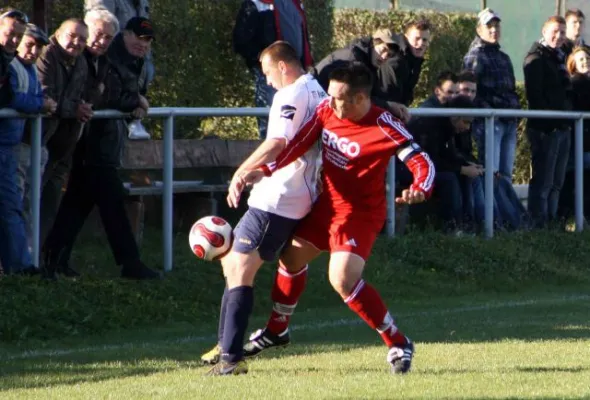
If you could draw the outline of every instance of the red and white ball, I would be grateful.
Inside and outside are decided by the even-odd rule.
[[[198,258],[209,261],[213,261],[219,259],[229,251],[231,247],[233,237],[231,225],[223,218],[215,216],[206,216],[195,222],[192,227],[189,234],[189,241],[190,247],[193,252]]]

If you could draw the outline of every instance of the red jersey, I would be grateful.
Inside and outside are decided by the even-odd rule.
[[[271,172],[289,164],[305,153],[321,137],[323,169],[322,168],[323,190],[316,203],[326,206],[337,215],[345,217],[353,213],[381,224],[386,216],[385,182],[389,159],[399,151],[400,158],[404,159],[404,155],[410,156],[404,161],[415,177],[411,189],[423,191],[428,198],[432,190],[434,178],[434,165],[425,153],[421,152],[402,122],[383,109],[373,105],[365,116],[359,121],[342,120],[337,117],[330,106],[329,98],[319,104],[311,118],[307,121],[279,155],[274,163],[268,165]]]

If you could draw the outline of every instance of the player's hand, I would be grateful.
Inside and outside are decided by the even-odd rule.
[[[408,108],[404,105],[400,103],[392,102],[388,102],[388,108],[389,106],[391,112],[395,117],[399,118],[402,122],[407,123],[410,119],[410,113]]]
[[[227,200],[229,206],[237,209],[241,195],[242,192],[247,185],[251,185],[256,183],[260,181],[264,176],[264,172],[259,169],[255,169],[257,170],[246,171],[234,176],[232,180],[228,189],[228,193]]]
[[[404,189],[402,193],[401,197],[397,197],[395,201],[399,204],[415,204],[424,202],[426,198],[424,192],[418,190],[408,189]]]

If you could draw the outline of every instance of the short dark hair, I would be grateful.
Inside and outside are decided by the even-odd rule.
[[[300,59],[298,57],[295,49],[288,42],[284,41],[276,41],[270,45],[263,50],[260,55],[259,60],[268,55],[273,62],[276,63],[280,61],[287,63],[300,63]]]
[[[3,7],[5,8],[0,8],[0,15],[1,19],[7,18],[11,18],[17,21],[22,24],[26,24],[30,22],[27,15],[23,12],[12,7]]]
[[[444,105],[444,107],[449,108],[454,108],[465,109],[476,108],[476,106],[474,102],[468,97],[463,95],[458,95],[448,100]]]
[[[454,72],[447,70],[440,72],[437,77],[436,82],[436,87],[441,87],[444,82],[448,81],[452,81],[454,83],[458,83],[458,78],[457,76]]]
[[[426,19],[418,19],[420,20],[416,20],[412,21],[405,25],[404,31],[406,34],[409,30],[414,29],[421,31],[430,31],[432,30],[432,26],[430,22]]]
[[[580,9],[574,8],[572,9],[568,9],[565,14],[564,18],[567,20],[568,18],[573,16],[576,17],[583,19],[585,19],[585,15],[584,14]]]
[[[458,78],[458,83],[465,82],[477,83],[477,79],[475,74],[471,71],[467,70],[464,70],[459,73]]]
[[[339,82],[344,83],[348,85],[350,94],[355,94],[359,92],[363,92],[368,95],[370,95],[373,84],[373,78],[371,73],[365,65],[355,62],[345,66],[334,69],[329,75],[329,81],[333,80]]]

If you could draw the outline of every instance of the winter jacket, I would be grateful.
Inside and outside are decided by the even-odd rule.
[[[278,40],[285,40],[293,46],[301,60],[303,67],[307,69],[313,65],[306,18],[301,0],[244,0],[238,13],[233,33],[233,45],[234,51],[245,59],[248,68],[260,68],[259,55],[266,47]],[[290,37],[298,33],[296,25],[301,27],[300,37]],[[282,15],[285,9],[292,15]],[[301,46],[296,45],[301,42]]]
[[[137,59],[127,52],[121,35],[118,35],[110,46],[107,56],[99,57],[97,70],[90,66],[89,87],[97,87],[104,79],[104,92],[100,93],[93,91],[96,100],[95,109],[113,109],[128,113],[139,107],[140,81],[140,74],[143,69],[141,59]],[[78,144],[74,157],[81,161],[85,166],[104,167],[119,167],[123,149],[128,132],[125,120],[119,118],[115,119],[92,119]],[[90,63],[94,61],[88,53],[85,58]]]
[[[552,49],[535,41],[524,60],[524,71],[526,95],[530,110],[571,110],[571,82],[566,70],[563,52],[558,49]],[[533,119],[529,118],[527,123],[528,127],[545,132],[550,132],[556,129],[567,129],[571,123],[567,120],[559,119]]]
[[[84,97],[88,73],[87,65],[83,56],[73,58],[66,53],[57,42],[55,37],[51,37],[49,45],[44,48],[40,57],[37,61],[38,76],[45,96],[50,98],[57,102],[57,110],[54,117],[43,119],[43,143],[47,145],[52,160],[58,160],[71,155],[79,136],[82,125],[77,118],[77,110],[80,103],[84,101]],[[25,134],[25,141],[29,143],[29,139]]]
[[[515,76],[513,66],[509,56],[501,50],[499,44],[486,43],[478,35],[471,44],[469,50],[464,58],[464,69],[473,71],[477,78],[477,97],[486,107],[502,109],[517,109],[521,108],[518,96],[516,92]]]
[[[27,114],[36,114],[41,111],[43,104],[43,93],[39,82],[35,65],[24,65],[18,58],[14,58],[10,65],[10,84],[12,92],[12,98],[9,107],[14,109],[19,112]],[[13,118],[9,119],[3,119],[0,125],[0,144],[5,145],[14,145],[18,144],[22,141],[26,119],[20,118]]]
[[[9,67],[15,55],[10,55],[5,52],[4,51],[2,46],[0,46],[0,109],[8,106],[10,102],[11,98],[11,90],[9,82]]]
[[[420,75],[423,62],[424,62],[424,58],[419,58],[414,56],[411,51],[410,46],[407,40],[404,35],[405,46],[406,50],[405,51],[404,59],[408,70],[408,80],[404,87],[404,93],[403,97],[404,101],[404,104],[409,105],[413,102],[414,98],[414,90],[419,80]]]
[[[572,85],[572,110],[579,111],[590,112],[590,75],[575,74],[571,79]],[[584,135],[583,146],[584,152],[590,152],[590,121],[586,120],[584,122]],[[573,150],[575,141],[572,141],[572,148]],[[572,128],[572,135],[574,135],[574,131]]]

